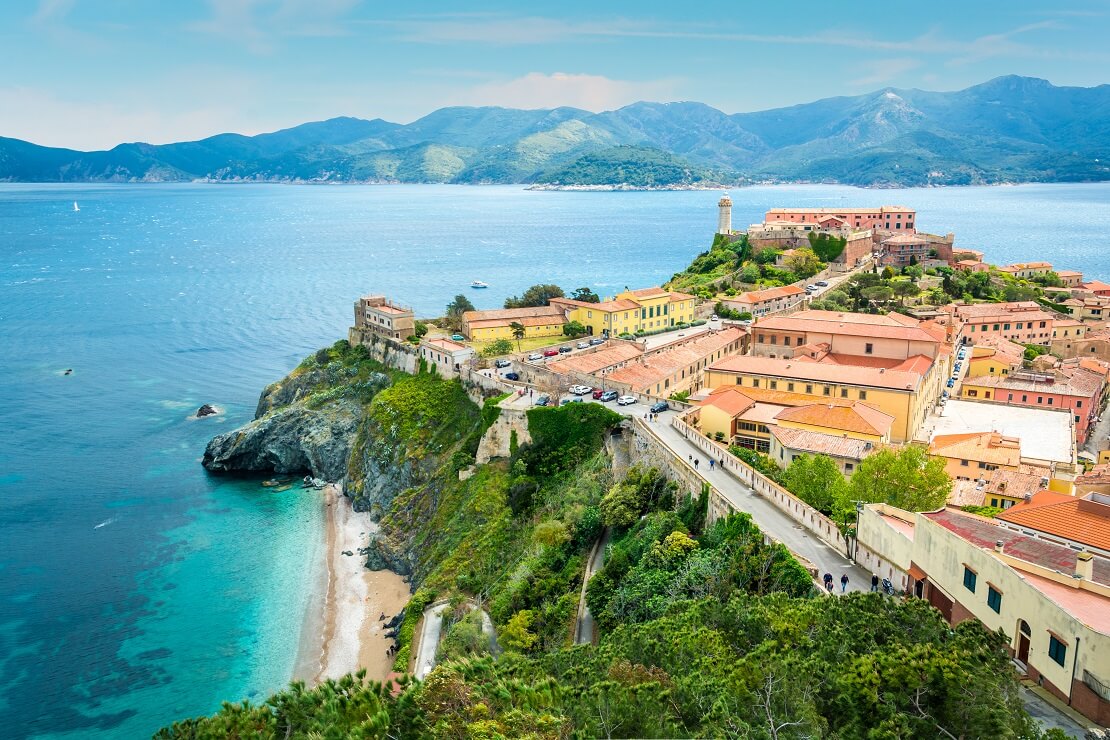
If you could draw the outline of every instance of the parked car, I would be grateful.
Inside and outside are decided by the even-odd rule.
[[[739,319],[738,324],[742,326],[751,326],[754,322],[750,319],[743,319],[745,320],[740,320]]]
[[[943,391],[942,392],[942,399],[947,399],[949,396],[948,392],[949,391],[945,390]]]
[[[617,400],[617,404],[621,406],[631,405],[635,404],[637,400],[635,396],[626,395],[620,396]]]
[[[571,403],[583,403],[583,399],[579,398],[571,398],[569,399],[563,399],[560,403],[561,406],[567,405]]]
[[[806,286],[805,290],[808,291],[812,291],[814,292],[819,290],[818,286],[813,284],[811,284]]]
[[[560,350],[554,349],[548,349],[543,352],[543,357],[551,357],[558,356]]]
[[[505,379],[515,381],[519,381],[520,377],[518,373],[514,372],[510,372],[503,375]]]
[[[659,413],[663,412],[668,411],[670,407],[667,403],[663,401],[659,401],[654,404],[650,407],[650,413]]]
[[[953,388],[955,383],[955,378],[951,378],[947,380],[946,386],[949,388]]]
[[[710,317],[711,322],[712,321],[718,321],[719,319],[718,315],[714,314]]]
[[[513,364],[510,360],[504,359],[499,359],[494,362],[496,368],[504,368],[509,367]]]
[[[595,388],[592,392],[592,397],[596,400],[600,400],[602,395],[606,392],[600,388]]]
[[[531,353],[527,358],[527,360],[532,361],[538,361],[543,359],[543,355],[539,353]]]
[[[560,346],[558,349],[558,353],[569,353],[573,350],[572,349],[569,345],[563,345],[565,346]]]
[[[591,393],[592,389],[591,387],[582,385],[574,385],[569,388],[569,390],[573,395],[579,396]]]
[[[604,392],[599,396],[599,400],[603,402],[609,402],[618,399],[619,394],[616,391],[610,390]]]
[[[541,395],[535,399],[534,406],[548,406],[550,403],[550,398],[545,395]]]
[[[451,339],[458,342],[463,341],[466,339],[463,335],[459,334],[453,334],[452,336],[451,334]]]
[[[828,287],[829,283],[826,281],[822,280],[816,282],[815,285],[823,288],[824,287]]]
[[[601,344],[605,343],[605,339],[600,337],[596,337],[589,340],[589,346],[597,346]]]
[[[579,349],[585,349],[589,347],[590,346],[588,341],[582,341],[578,343],[577,342],[576,348]]]

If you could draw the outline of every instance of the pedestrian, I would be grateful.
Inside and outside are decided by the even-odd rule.
[[[842,593],[846,592],[846,588],[849,582],[849,577],[846,573],[842,575],[840,580],[841,584],[841,591]]]
[[[879,578],[877,574],[873,574],[871,581],[871,592],[877,592],[879,589]]]
[[[694,460],[694,464],[696,470],[697,469],[699,465],[699,460],[695,458]]]
[[[711,458],[710,458],[709,462],[710,466],[710,469],[713,470],[715,466],[715,460]]]
[[[826,589],[831,592],[833,588],[833,578],[831,573],[825,573],[823,577],[823,581]]]
[[[688,455],[688,461],[692,462],[693,460],[692,454],[690,455]]]

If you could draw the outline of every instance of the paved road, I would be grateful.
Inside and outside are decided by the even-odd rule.
[[[1024,706],[1031,716],[1046,729],[1057,728],[1065,732],[1068,736],[1077,740],[1083,740],[1086,729],[1066,714],[1055,707],[1028,687],[1022,684],[1019,689]]]
[[[435,667],[435,658],[442,631],[443,614],[448,608],[449,604],[445,601],[430,605],[425,611],[423,617],[423,622],[418,651],[415,662],[415,677],[422,680]]]
[[[586,565],[580,597],[579,614],[576,627],[575,644],[588,644],[593,642],[595,631],[595,625],[594,620],[585,602],[587,586],[589,581],[604,565],[612,532],[610,527],[606,527],[594,548],[592,557]]]
[[[721,492],[735,509],[749,513],[755,522],[763,531],[784,544],[793,552],[809,560],[823,573],[831,573],[834,577],[836,592],[840,592],[840,576],[846,573],[849,577],[848,591],[869,591],[872,573],[851,562],[844,554],[826,544],[765,498],[757,495],[744,483],[718,466],[709,471],[707,454],[689,441],[669,423],[673,411],[660,416],[650,427],[667,447],[683,458],[691,456],[701,461],[696,473]]]

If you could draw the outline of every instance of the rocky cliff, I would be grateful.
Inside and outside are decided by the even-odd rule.
[[[356,508],[379,518],[400,492],[432,482],[440,475],[453,476],[458,468],[471,462],[481,433],[480,412],[457,380],[449,381],[426,373],[410,374],[390,369],[373,359],[364,347],[342,341],[309,357],[287,377],[267,387],[260,397],[254,420],[236,430],[214,437],[206,448],[202,464],[212,472],[271,472],[279,474],[307,474],[343,485],[344,493],[353,499]]]

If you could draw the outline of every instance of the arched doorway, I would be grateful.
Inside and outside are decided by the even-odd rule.
[[[1028,665],[1028,657],[1030,645],[1031,630],[1029,625],[1023,620],[1019,619],[1018,626],[1018,638],[1016,658],[1024,665]]]

